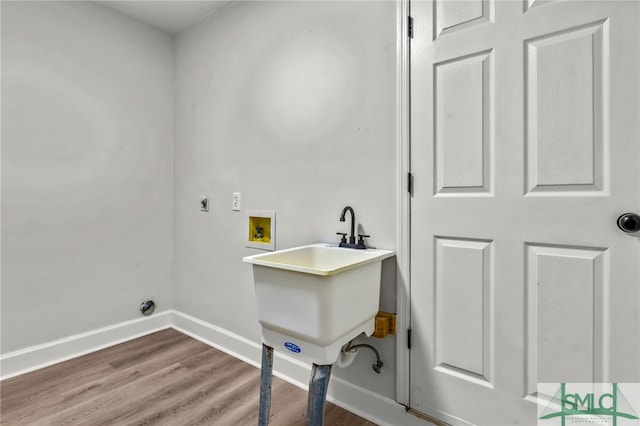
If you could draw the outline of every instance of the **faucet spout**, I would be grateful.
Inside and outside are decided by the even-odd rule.
[[[342,211],[339,221],[343,222],[346,220],[345,217],[346,213],[349,212],[351,213],[351,222],[350,231],[349,244],[356,244],[355,232],[355,214],[353,208],[349,206],[346,206]]]

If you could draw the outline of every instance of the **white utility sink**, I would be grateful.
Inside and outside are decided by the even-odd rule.
[[[369,335],[374,331],[375,316],[378,311],[382,260],[394,255],[393,251],[374,249],[357,250],[321,243],[245,257],[244,262],[253,264],[255,291],[259,321],[262,327],[263,344],[301,360],[321,365],[334,364],[340,353],[340,348],[361,333]]]

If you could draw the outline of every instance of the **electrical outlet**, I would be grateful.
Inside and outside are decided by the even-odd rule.
[[[209,203],[208,196],[206,195],[201,195],[200,198],[200,210],[206,212],[210,211],[209,210]]]
[[[232,210],[235,211],[240,211],[241,205],[241,193],[239,192],[235,192],[233,193],[232,206]]]

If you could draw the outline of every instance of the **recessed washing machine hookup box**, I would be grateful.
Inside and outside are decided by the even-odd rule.
[[[248,240],[246,244],[247,247],[271,251],[275,251],[275,211],[248,211]]]

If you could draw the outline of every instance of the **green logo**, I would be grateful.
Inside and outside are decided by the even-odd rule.
[[[562,426],[565,426],[567,417],[575,423],[608,424],[610,419],[613,426],[617,426],[618,418],[634,420],[640,419],[634,409],[620,389],[617,383],[612,383],[610,391],[594,392],[594,384],[588,385],[589,392],[585,392],[585,383],[580,386],[573,386],[573,392],[568,392],[566,383],[562,383],[538,419],[543,420],[559,418]]]

